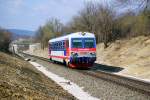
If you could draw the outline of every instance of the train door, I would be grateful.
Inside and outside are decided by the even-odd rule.
[[[51,61],[51,52],[52,46],[50,42],[48,46],[49,54],[49,58]]]
[[[64,53],[66,57],[65,57],[64,61],[67,66],[68,66],[69,62],[69,54],[70,56],[69,52],[70,54],[69,49],[69,40],[67,38],[65,41],[65,52]]]
[[[67,58],[69,55],[69,40],[67,40],[69,39],[65,40],[65,42],[66,54]]]

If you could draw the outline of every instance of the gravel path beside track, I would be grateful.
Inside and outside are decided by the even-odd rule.
[[[112,82],[110,82],[96,78],[91,76],[85,75],[79,72],[74,69],[70,69],[62,65],[56,64],[54,64],[37,59],[33,58],[36,62],[46,67],[47,67],[48,70],[62,77],[64,77],[69,80],[79,85],[79,86],[84,88],[84,90],[91,94],[91,95],[99,98],[103,100],[150,100],[150,95],[148,94],[143,94],[134,90],[130,89],[120,85],[116,84]]]

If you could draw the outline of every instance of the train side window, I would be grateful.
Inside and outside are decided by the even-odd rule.
[[[61,50],[63,50],[63,41],[61,41]]]
[[[54,51],[54,43],[52,43],[52,48]]]
[[[57,45],[58,44],[54,43],[54,50],[56,50]]]
[[[53,42],[53,51],[55,48],[55,44]]]
[[[60,50],[60,42],[58,42],[58,48],[56,49]]]
[[[54,45],[55,47],[54,42],[52,47],[54,51]]]
[[[52,43],[52,48],[54,51],[54,43]]]
[[[58,42],[56,42],[56,48],[55,48],[57,51],[58,47]]]
[[[50,47],[51,51],[52,50],[52,46],[53,44],[51,42]]]
[[[59,46],[58,41],[57,44],[56,50],[58,50]]]
[[[63,50],[63,41],[59,42],[61,43],[61,50]]]
[[[58,42],[56,42],[56,48],[55,48],[57,51],[58,47]]]
[[[57,50],[59,50],[59,42],[57,42]]]
[[[51,47],[51,43],[49,43],[49,50],[53,49]]]
[[[52,44],[50,42],[49,47],[51,51],[52,48]]]
[[[55,46],[53,42],[53,47],[52,47],[54,51],[54,49]]]
[[[64,50],[64,41],[62,41],[62,50]]]
[[[58,45],[60,51],[61,47],[61,42],[59,42],[59,47]]]
[[[61,48],[61,42],[59,42],[59,51]]]

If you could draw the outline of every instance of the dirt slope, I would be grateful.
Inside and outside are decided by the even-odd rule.
[[[24,100],[34,100],[32,99],[39,100],[55,100],[53,99],[59,100],[57,99],[65,100],[76,99],[71,95],[69,94],[51,80],[49,79],[40,72],[38,71],[31,65],[25,61],[19,59],[6,54],[0,52],[0,97],[1,99],[10,100],[17,100],[15,99]]]
[[[123,41],[118,40],[115,42],[110,44],[108,48],[104,49],[104,45],[102,44],[98,44],[97,47],[97,54],[98,56],[97,63],[102,63],[107,65],[118,66],[125,68],[125,69],[120,72],[120,74],[130,75],[142,78],[146,78],[150,79],[150,37],[139,36],[139,37],[134,38],[127,40],[121,40]]]

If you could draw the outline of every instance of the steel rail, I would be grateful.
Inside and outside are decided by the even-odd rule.
[[[75,70],[83,74],[98,78],[99,79],[100,79],[111,82],[117,84],[121,86],[123,86],[130,89],[140,92],[144,94],[146,94],[150,95],[150,82],[135,78],[131,77],[124,76],[108,72],[97,70],[99,71],[91,70]],[[47,58],[45,58],[37,56],[24,53],[21,54],[27,55],[31,57],[34,57],[44,61],[48,62],[51,61]]]

